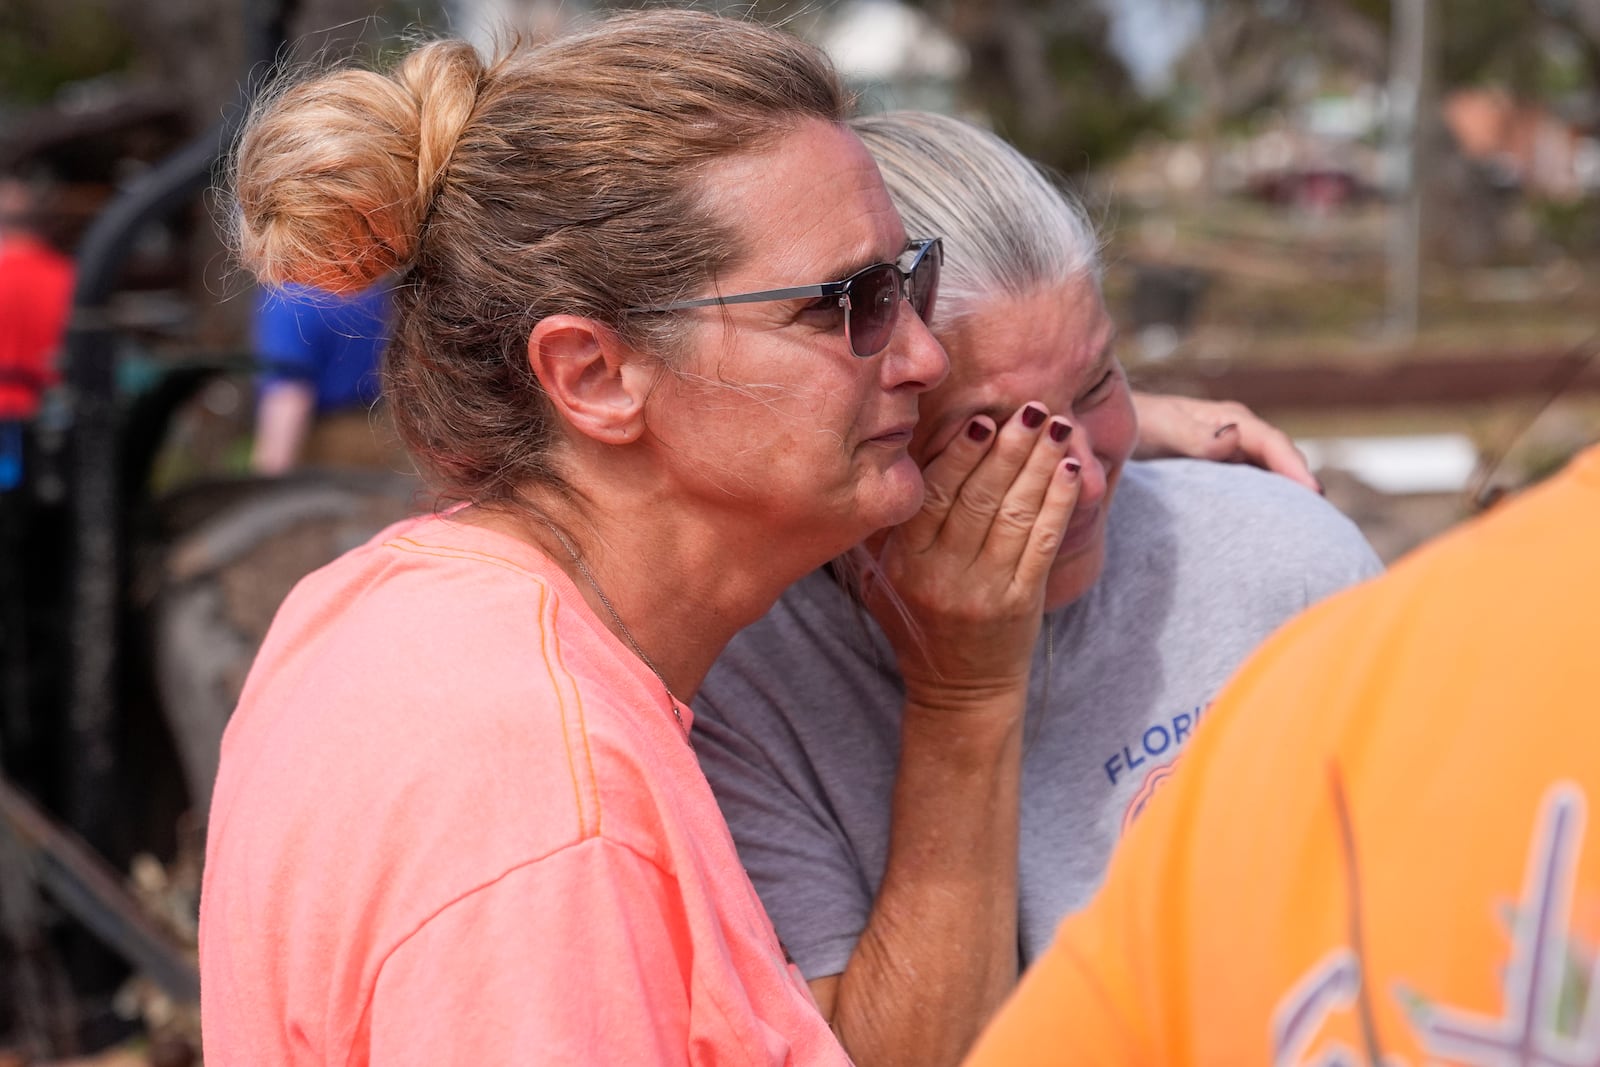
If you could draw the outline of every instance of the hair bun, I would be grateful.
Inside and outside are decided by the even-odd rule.
[[[267,284],[299,283],[335,292],[358,290],[413,262],[422,226],[476,101],[484,66],[470,44],[452,41],[430,44],[410,54],[392,76],[351,69],[327,74],[276,91],[251,119],[237,153],[234,187],[239,207],[237,245],[241,261]]]

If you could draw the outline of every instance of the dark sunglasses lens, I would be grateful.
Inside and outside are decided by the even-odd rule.
[[[862,272],[854,278],[848,292],[850,307],[846,321],[852,352],[859,357],[867,357],[883,349],[890,340],[901,297],[899,272],[891,265],[881,265]]]
[[[911,301],[913,308],[924,323],[929,323],[937,294],[942,265],[942,247],[936,244],[929,247],[912,270],[910,285],[912,290]]]

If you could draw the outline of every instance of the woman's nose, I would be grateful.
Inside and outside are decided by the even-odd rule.
[[[949,373],[949,359],[944,349],[921,318],[907,303],[902,303],[888,349],[882,361],[886,387],[891,389],[909,386],[919,393],[939,386]]]
[[[1067,453],[1081,464],[1079,496],[1076,507],[1080,509],[1095,507],[1104,499],[1107,489],[1107,461],[1095,450],[1091,432],[1080,422],[1075,422]]]

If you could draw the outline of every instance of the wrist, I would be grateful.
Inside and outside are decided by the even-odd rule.
[[[934,752],[944,755],[942,762],[953,762],[965,757],[975,764],[990,765],[996,756],[1002,757],[1019,743],[1026,711],[1026,686],[980,697],[972,693],[953,694],[949,691],[907,694],[901,722],[902,759],[910,752]]]
[[[981,677],[958,678],[934,672],[908,672],[902,676],[906,706],[934,715],[973,717],[994,719],[1022,714],[1026,704],[1032,663],[1020,663],[1015,670]]]

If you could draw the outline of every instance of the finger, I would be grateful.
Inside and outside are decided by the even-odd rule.
[[[1323,489],[1312,472],[1305,458],[1288,435],[1258,417],[1252,415],[1241,420],[1235,432],[1238,439],[1237,452],[1244,461],[1286,477],[1320,494]]]
[[[1082,484],[1081,465],[1077,459],[1067,457],[1055,465],[1037,520],[1031,532],[1028,543],[1018,562],[1016,580],[1023,589],[1036,589],[1042,605],[1044,593],[1043,584],[1055,561],[1077,502]]]
[[[1013,573],[1040,519],[1046,495],[1069,448],[1072,426],[1063,417],[1052,416],[1037,439],[1027,461],[1019,471],[1006,491],[992,521],[982,549],[982,558]]]
[[[967,424],[923,469],[925,492],[922,506],[917,513],[899,527],[898,535],[909,550],[922,552],[936,539],[962,486],[993,446],[996,428],[993,420],[985,415],[978,415],[969,420]]]
[[[1022,407],[999,429],[994,446],[961,486],[938,535],[939,546],[960,560],[972,560],[981,552],[1010,491],[1041,438],[1048,438],[1045,429],[1050,420],[1047,409],[1041,403],[1031,402]]]

